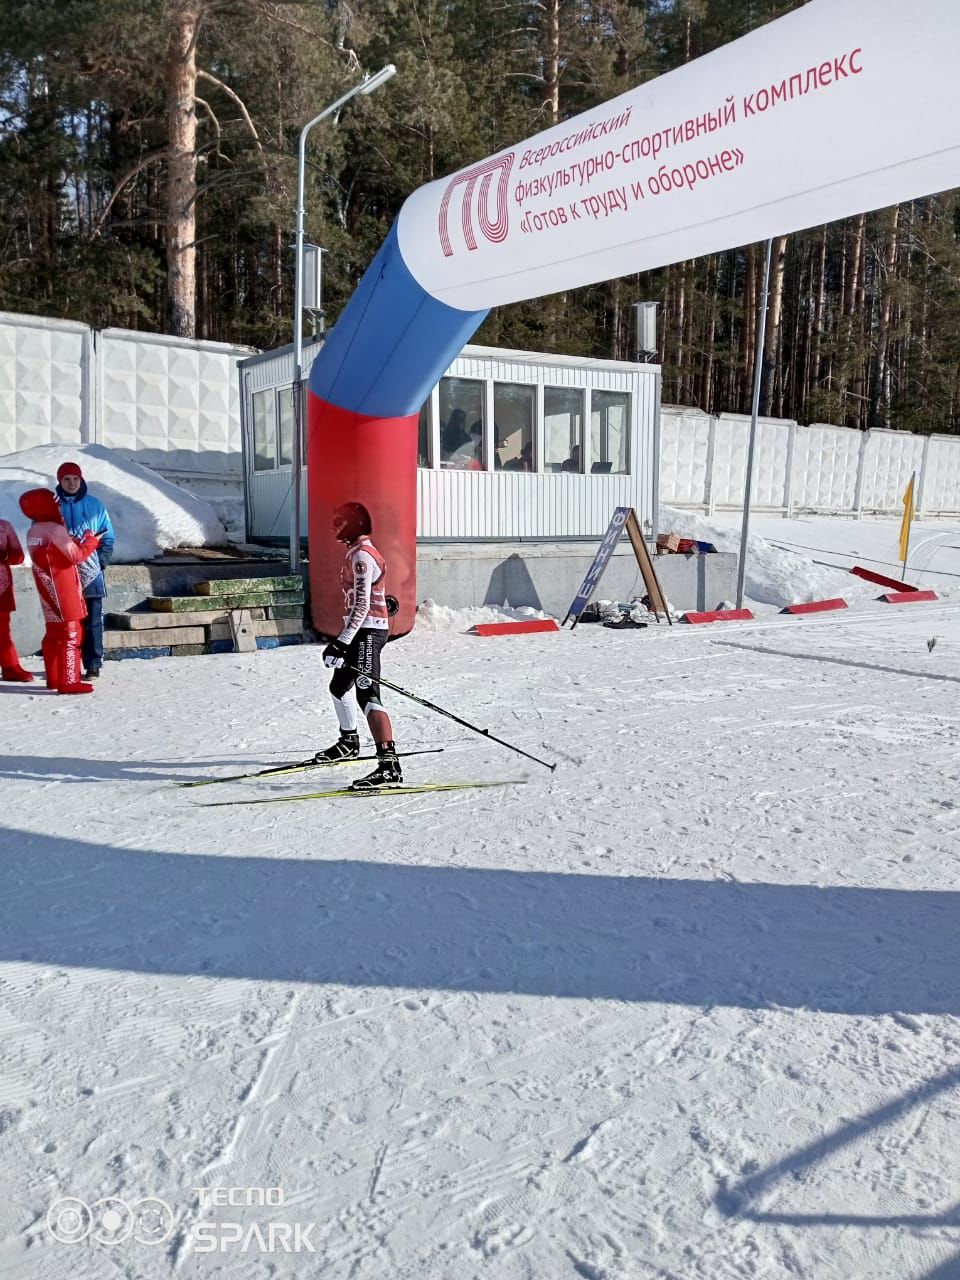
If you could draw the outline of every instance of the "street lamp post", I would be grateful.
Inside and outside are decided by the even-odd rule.
[[[737,609],[743,608],[753,478],[755,449],[758,421],[769,294],[769,285],[773,240],[767,239],[755,359],[751,420],[749,432],[742,519],[742,523],[738,570],[736,605]]]
[[[294,375],[293,377],[294,423],[292,457],[292,504],[290,534],[290,571],[297,574],[300,569],[300,542],[301,508],[300,494],[303,441],[302,412],[302,393],[303,308],[302,304],[303,274],[305,159],[307,136],[312,128],[358,94],[370,94],[394,75],[397,67],[389,64],[373,75],[367,77],[306,124],[300,134],[298,156],[298,171],[295,252]]]

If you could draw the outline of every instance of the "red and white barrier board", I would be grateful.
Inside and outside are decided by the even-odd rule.
[[[683,621],[694,624],[700,624],[721,621],[753,620],[754,616],[749,609],[732,609],[701,612],[689,611],[683,615]]]
[[[792,604],[782,609],[781,613],[792,615],[802,615],[847,608],[847,602],[842,598],[834,598],[810,602]]]
[[[893,592],[882,595],[879,599],[890,604],[898,604],[913,603],[939,600],[936,592],[932,590],[921,590],[917,588],[912,588],[908,591]]]
[[[472,629],[477,636],[491,636],[523,634],[556,631],[560,629],[555,619],[531,619],[522,621],[499,623],[477,623]]]

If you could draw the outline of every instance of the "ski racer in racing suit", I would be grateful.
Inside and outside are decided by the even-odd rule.
[[[336,670],[329,686],[340,729],[339,741],[316,755],[317,764],[356,758],[360,753],[357,708],[349,694],[356,688],[356,702],[366,718],[377,752],[377,767],[372,773],[352,783],[354,789],[365,790],[402,783],[390,717],[382,706],[379,686],[381,653],[390,633],[385,561],[371,540],[372,524],[368,509],[358,502],[347,502],[336,509],[331,522],[335,538],[347,546],[340,574],[345,603],[344,626],[338,637],[330,642],[323,651],[324,664]]]

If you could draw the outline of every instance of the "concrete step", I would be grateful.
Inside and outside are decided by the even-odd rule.
[[[205,644],[210,640],[230,640],[234,636],[228,617],[224,613],[223,621],[219,618],[202,626],[162,627],[140,627],[132,631],[104,631],[104,649],[150,649],[157,645]],[[300,618],[262,618],[250,624],[254,636],[299,636],[303,628]],[[179,614],[169,614],[175,618]]]
[[[256,620],[252,624],[252,632],[255,637],[271,637],[291,635],[296,635],[302,633],[302,624],[299,619]],[[217,622],[205,629],[208,633],[207,638],[211,640],[224,639],[232,639],[232,630],[229,622],[221,623]]]
[[[216,622],[229,622],[230,609],[219,606],[179,613],[137,612],[116,614],[111,612],[105,616],[105,626],[110,629],[137,630],[209,625]],[[253,620],[263,620],[269,612],[265,606],[249,610]],[[297,608],[297,606],[277,606],[281,608]]]
[[[232,632],[228,619],[203,626],[166,626],[154,629],[104,631],[104,652],[160,648],[171,646],[178,648],[199,646],[198,652],[204,652],[207,645],[214,641],[232,641]],[[258,638],[289,636],[299,635],[303,629],[299,619],[261,619],[252,623],[253,635]]]
[[[141,630],[171,627],[209,625],[215,622],[228,621],[231,611],[219,603],[214,607],[212,603],[210,608],[181,612],[138,611],[127,613],[110,613],[105,616],[105,626],[112,630]],[[304,609],[301,603],[254,607],[248,611],[254,621],[279,618],[303,621]]]
[[[207,597],[213,596],[217,597],[254,592],[292,592],[302,594],[303,582],[299,574],[286,576],[271,576],[243,579],[220,579],[200,581],[195,584],[194,590],[197,595]]]
[[[270,593],[252,592],[233,594],[219,594],[214,598],[210,597],[210,610],[220,611],[224,609],[251,608],[290,605],[304,606],[302,590],[297,591],[279,591]],[[148,608],[153,611],[167,613],[184,613],[202,611],[201,597],[193,596],[150,596],[147,600]]]
[[[169,627],[153,630],[117,631],[104,630],[104,654],[111,651],[148,648],[173,645],[204,644],[207,638],[204,626]]]

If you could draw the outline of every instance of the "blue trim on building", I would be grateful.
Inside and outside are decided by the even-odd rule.
[[[379,418],[407,417],[418,412],[436,383],[488,314],[487,310],[464,312],[438,301],[424,291],[407,268],[400,253],[396,222],[376,257],[361,280],[313,364],[309,376],[309,391],[329,403],[352,412]]]

